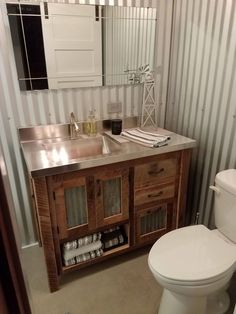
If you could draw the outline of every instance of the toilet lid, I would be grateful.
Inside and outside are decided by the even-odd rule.
[[[149,254],[149,264],[151,268],[162,276],[172,280],[181,281],[198,281],[216,277],[225,272],[233,266],[236,260],[236,247],[226,242],[208,229],[202,225],[198,225],[181,228],[173,231],[166,234],[157,241],[153,246]]]

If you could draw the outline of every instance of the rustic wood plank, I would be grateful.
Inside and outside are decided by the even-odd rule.
[[[109,167],[103,172],[97,172],[95,175],[95,186],[96,184],[95,192],[95,196],[97,220],[97,226],[104,226],[118,222],[128,218],[129,216],[129,168],[124,168],[118,169],[114,167]],[[103,182],[107,180],[117,179],[116,178],[120,179],[121,185],[120,212],[114,215],[109,216],[105,218],[104,207]]]
[[[55,196],[54,204],[56,205],[54,207],[56,211],[56,216],[58,231],[58,235],[60,239],[64,239],[68,237],[67,217],[66,212],[65,201],[64,192],[64,188],[59,188],[53,192]]]
[[[47,177],[46,180],[47,184],[48,192],[49,203],[52,227],[52,231],[54,244],[56,260],[57,264],[57,271],[59,276],[61,275],[62,271],[61,251],[60,250],[60,243],[58,235],[58,226],[56,212],[57,214],[57,209],[55,205],[57,205],[55,203],[53,191],[49,188],[52,187],[51,178],[52,177]]]
[[[39,222],[39,218],[38,211],[35,200],[34,190],[33,185],[33,179],[28,175],[29,184],[30,188],[31,198],[31,203],[33,207],[34,220],[35,220],[37,235],[38,241],[40,248],[42,245],[42,234],[41,227]]]
[[[185,222],[185,214],[186,208],[187,192],[188,180],[190,163],[192,152],[191,148],[186,150],[183,150],[181,153],[180,176],[178,194],[177,212],[176,227],[177,228],[184,226]]]
[[[156,185],[150,185],[150,186],[146,188],[136,189],[134,195],[134,205],[137,206],[139,205],[148,203],[162,200],[175,197],[175,192],[176,188],[174,183],[170,184]]]
[[[135,243],[135,227],[136,229],[135,222],[135,218],[134,211],[135,213],[134,206],[134,167],[131,167],[129,171],[129,212],[130,230],[130,246],[133,246]]]
[[[176,154],[171,154],[166,156],[166,159],[161,158],[158,156],[155,161],[150,162],[135,166],[134,171],[134,184],[135,188],[141,187],[143,186],[147,186],[151,184],[159,184],[174,181],[176,177],[179,173],[179,169],[180,153]]]
[[[59,284],[59,280],[57,264],[55,253],[55,248],[53,239],[52,226],[48,195],[47,186],[45,177],[39,177],[34,179],[33,183],[36,204],[38,209],[39,220],[41,228],[42,234],[42,241],[45,257],[47,269],[49,285],[51,293],[58,290]]]

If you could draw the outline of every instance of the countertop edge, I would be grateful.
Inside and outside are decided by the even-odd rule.
[[[149,157],[162,154],[169,153],[182,150],[191,149],[196,147],[196,140],[191,140],[193,139],[185,138],[189,140],[185,143],[173,145],[167,145],[162,147],[156,148],[150,148],[144,147],[143,151],[113,155],[102,156],[101,158],[96,158],[96,165],[93,164],[95,159],[85,160],[64,165],[55,166],[43,169],[36,169],[30,170],[27,161],[25,157],[25,159],[28,171],[31,177],[34,178],[50,176],[81,170],[89,169],[102,166],[114,164],[142,158]]]

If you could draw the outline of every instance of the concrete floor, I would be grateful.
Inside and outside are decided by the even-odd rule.
[[[147,262],[148,248],[143,249],[121,256],[112,259],[96,265],[68,274],[64,277],[59,291],[52,293],[49,292],[45,266],[42,249],[37,247],[32,247],[24,250],[23,257],[24,270],[28,283],[29,295],[33,310],[33,314],[135,314],[156,314],[162,290],[158,285],[154,279],[148,268]]]
[[[32,307],[33,314],[136,314],[157,314],[162,290],[153,277],[148,268],[147,261],[147,256],[150,248],[145,248],[101,263],[64,276],[59,291],[52,293],[49,292],[45,265],[42,248],[36,247],[24,249],[22,256],[24,272],[28,283],[29,296]],[[232,314],[236,298],[236,276],[234,276],[229,289],[232,303],[230,309],[226,314]]]

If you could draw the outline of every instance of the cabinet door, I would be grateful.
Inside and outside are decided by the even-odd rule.
[[[175,204],[173,203],[164,203],[166,204],[161,204],[137,211],[136,214],[136,243],[142,243],[149,242],[158,238],[167,232],[175,228],[176,213]]]
[[[101,18],[98,17],[101,15],[101,6],[96,13],[94,5],[77,5],[66,3],[47,3],[49,18],[42,17],[42,22],[43,36],[48,78],[49,89],[67,88],[71,88],[89,86],[102,86],[102,61]],[[44,13],[44,3],[41,3],[41,9]]]
[[[69,237],[73,237],[75,235],[79,235],[89,231],[96,227],[96,217],[94,213],[93,198],[94,200],[93,183],[93,177],[78,177],[62,182],[61,186],[55,190],[55,206],[57,218],[59,237],[61,239],[65,239]]]
[[[129,169],[110,169],[102,173],[95,175],[95,186],[96,184],[95,193],[95,200],[97,215],[97,223],[98,227],[104,226],[121,221],[128,219],[129,215]]]

